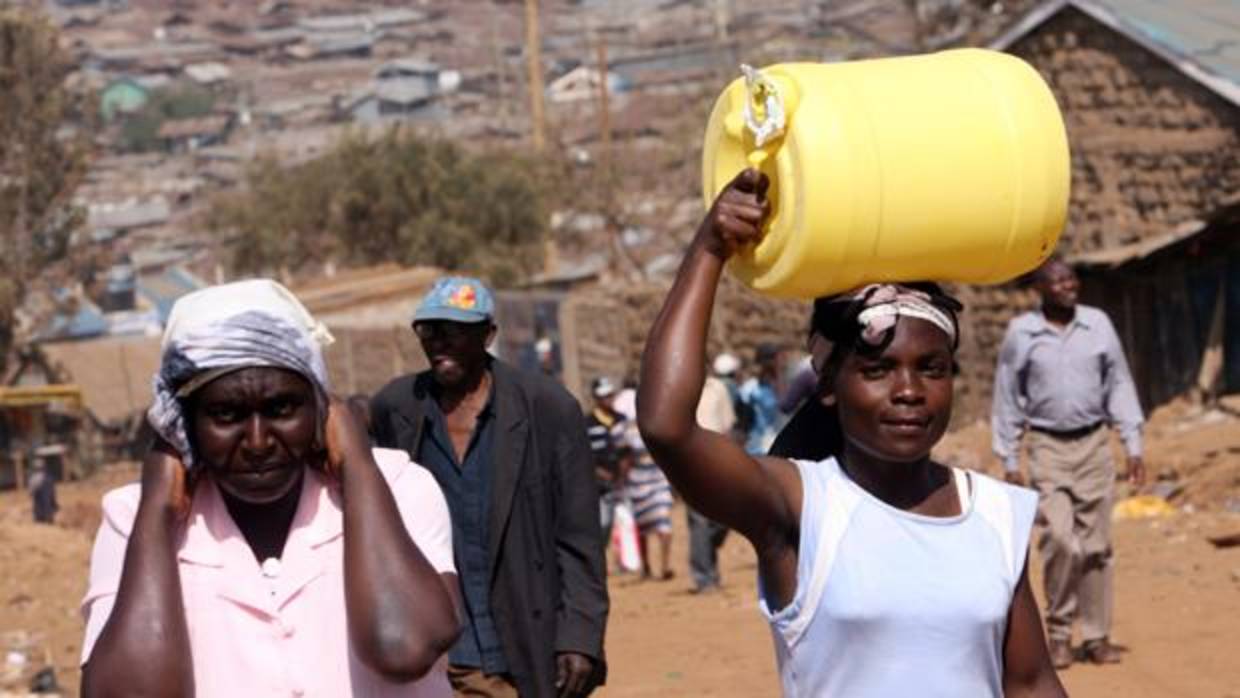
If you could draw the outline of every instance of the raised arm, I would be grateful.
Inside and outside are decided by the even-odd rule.
[[[188,697],[194,695],[192,662],[177,563],[177,535],[184,510],[184,467],[171,448],[163,445],[153,448],[144,459],[140,502],[126,543],[123,539],[122,522],[103,521],[92,560],[91,590],[102,588],[104,595],[94,600],[88,609],[88,627],[101,619],[94,614],[106,614],[106,619],[83,668],[82,695],[91,698],[116,696],[137,697]],[[117,566],[121,569],[114,600],[107,598]],[[116,559],[123,549],[123,565]]]
[[[373,456],[362,419],[343,403],[333,400],[327,428],[330,464],[341,473],[344,528],[344,577],[349,634],[360,660],[392,682],[414,681],[427,673],[458,637],[460,625],[455,602],[445,582],[411,538],[388,485]]]
[[[704,382],[705,343],[717,286],[725,261],[738,247],[758,241],[769,206],[765,200],[766,178],[751,169],[738,175],[718,197],[699,228],[687,252],[674,283],[653,326],[644,351],[638,399],[638,423],[643,439],[655,460],[693,509],[740,532],[762,553],[769,545],[785,544],[799,522],[800,480],[789,460],[752,457],[729,437],[705,429],[696,422],[696,408]]]
[[[1133,379],[1119,338],[1110,320],[1103,316],[1107,338],[1104,360],[1106,364],[1106,409],[1112,424],[1117,427],[1127,455],[1128,479],[1138,487],[1144,485],[1145,471],[1142,459],[1142,427],[1144,418]]]
[[[1010,323],[1000,350],[995,372],[992,402],[992,450],[1000,460],[1005,472],[1006,479],[1017,484],[1024,484],[1019,471],[1020,460],[1018,446],[1025,425],[1020,403],[1017,331],[1014,324]]]

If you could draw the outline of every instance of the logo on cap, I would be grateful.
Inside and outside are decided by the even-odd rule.
[[[446,304],[453,307],[467,310],[471,310],[475,308],[477,304],[477,295],[473,286],[469,284],[463,284],[456,289],[449,297]]]

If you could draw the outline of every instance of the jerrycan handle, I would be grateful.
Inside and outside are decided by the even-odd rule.
[[[786,124],[786,113],[778,84],[760,71],[744,63],[740,67],[744,75],[748,96],[744,108],[744,120],[747,127],[753,135],[755,147],[760,148],[783,135]]]

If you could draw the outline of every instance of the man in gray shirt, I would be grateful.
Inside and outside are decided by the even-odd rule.
[[[1119,662],[1118,652],[1109,640],[1112,600],[1112,565],[1109,527],[1116,480],[1106,425],[1117,427],[1127,453],[1128,477],[1139,486],[1144,480],[1141,446],[1142,412],[1119,339],[1108,317],[1099,309],[1077,304],[1079,282],[1072,268],[1054,256],[1034,273],[1034,284],[1041,297],[1042,308],[1019,315],[1009,324],[997,364],[992,411],[993,451],[1001,459],[1009,482],[1023,484],[1019,469],[1019,441],[1026,430],[1031,483],[1039,491],[1039,514],[1046,524],[1038,544],[1043,563],[1051,657],[1058,669],[1069,666],[1074,658],[1070,643],[1073,621],[1080,617],[1083,659],[1099,664]]]

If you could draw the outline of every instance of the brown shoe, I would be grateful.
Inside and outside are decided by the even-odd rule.
[[[1054,667],[1057,669],[1066,669],[1072,664],[1074,659],[1069,640],[1057,640],[1051,639],[1049,645],[1050,657]]]
[[[1116,664],[1121,662],[1121,651],[1107,639],[1103,639],[1085,642],[1081,649],[1082,659],[1097,665],[1110,664]]]

